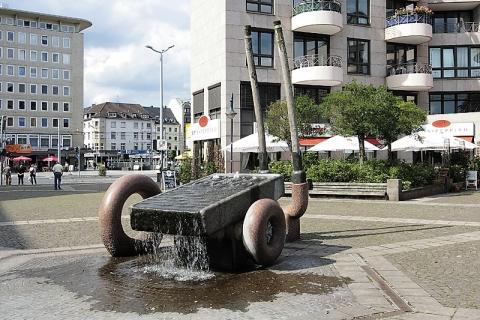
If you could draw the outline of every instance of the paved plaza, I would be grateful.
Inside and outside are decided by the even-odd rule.
[[[198,282],[179,282],[168,279],[160,279],[150,272],[144,259],[114,259],[109,256],[100,241],[97,217],[97,208],[107,187],[117,176],[102,178],[93,175],[67,179],[62,191],[54,191],[49,177],[45,175],[38,186],[0,187],[0,283],[1,319],[384,319],[457,320],[480,319],[480,193],[469,192],[402,202],[332,199],[312,199],[302,222],[302,240],[287,244],[277,264],[270,268],[237,274],[215,274],[212,280]],[[124,228],[129,229],[128,205],[140,200],[139,196],[132,196],[124,209]],[[170,237],[164,237],[163,248],[166,253],[172,243]],[[288,204],[289,198],[282,198],[281,205]]]

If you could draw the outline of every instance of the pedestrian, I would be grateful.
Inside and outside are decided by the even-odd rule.
[[[11,167],[7,164],[5,168],[4,166],[3,173],[5,176],[5,178],[6,182],[5,180],[6,185],[11,185]]]
[[[36,169],[34,165],[35,164],[32,164],[29,169],[30,177],[30,181],[33,186],[34,182],[36,186],[37,183],[36,178]]]
[[[61,183],[61,178],[63,174],[63,167],[59,162],[55,162],[57,163],[53,166],[52,170],[54,174],[54,182],[55,190],[57,190],[57,187],[60,191],[61,189],[60,185]]]
[[[19,185],[24,185],[24,179],[25,167],[21,164],[20,164],[17,170],[18,184]]]

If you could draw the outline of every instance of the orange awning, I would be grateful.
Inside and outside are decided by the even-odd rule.
[[[473,141],[474,137],[472,136],[456,136],[456,138],[462,139],[468,142],[473,143]]]
[[[322,142],[329,139],[329,137],[317,137],[313,138],[300,138],[299,141],[300,145],[303,146],[314,146],[321,142]]]
[[[370,143],[376,146],[380,145],[381,143],[377,140],[379,139],[373,138],[366,138],[365,140]]]

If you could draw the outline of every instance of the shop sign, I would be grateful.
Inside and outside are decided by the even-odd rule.
[[[12,144],[10,145],[6,145],[6,151],[10,153],[23,154],[31,154],[32,152],[32,148],[30,144]]]
[[[454,136],[474,136],[474,123],[453,123],[447,120],[440,119],[435,121],[430,124],[424,125],[423,127],[426,132]]]
[[[191,129],[191,137],[193,141],[207,140],[216,139],[220,139],[220,119],[211,120],[206,116],[201,116],[197,123],[192,124]]]

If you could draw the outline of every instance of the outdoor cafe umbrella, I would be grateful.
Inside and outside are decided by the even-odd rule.
[[[354,136],[348,137],[337,135],[319,143],[313,147],[306,151],[319,152],[333,152],[337,151],[352,152],[359,152],[359,144],[358,137]],[[365,140],[364,143],[366,153],[367,152],[372,152],[380,149],[369,142]]]
[[[28,157],[22,156],[18,156],[20,157],[16,157],[11,160],[15,161],[32,161],[32,159]]]
[[[424,132],[426,131],[420,131],[407,136],[401,138],[392,143],[391,148],[392,151],[415,151],[436,150],[441,151],[448,147],[451,149],[466,149],[471,150],[478,147],[474,144],[466,141],[462,139],[451,136],[449,137],[434,133]],[[387,146],[384,150],[387,150]]]
[[[42,161],[47,162],[58,161],[58,158],[55,156],[49,156],[43,159],[42,160]]]
[[[238,140],[233,143],[233,152],[237,152],[248,153],[250,152],[255,153],[259,153],[259,148],[258,137],[257,133],[255,133]],[[280,140],[279,138],[272,135],[266,134],[265,138],[266,146],[266,151],[270,153],[277,152],[289,151],[288,147],[287,142]],[[221,150],[230,152],[230,146],[232,145],[228,145]]]

